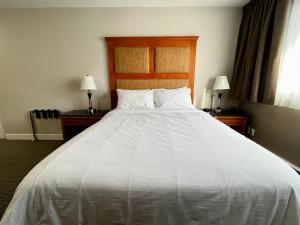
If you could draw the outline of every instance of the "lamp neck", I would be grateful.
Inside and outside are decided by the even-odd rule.
[[[223,91],[221,90],[219,90],[218,94],[218,98],[221,99],[223,94]]]
[[[88,97],[90,98],[92,94],[91,90],[88,90],[87,93]]]
[[[87,95],[88,95],[89,103],[89,108],[92,108],[92,104],[91,99],[92,94],[91,90],[88,90]]]

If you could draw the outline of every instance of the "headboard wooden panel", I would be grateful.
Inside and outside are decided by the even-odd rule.
[[[194,92],[194,78],[195,68],[196,44],[199,36],[181,36],[179,37],[106,37],[108,52],[108,60],[110,84],[111,104],[112,108],[115,108],[117,104],[117,95],[116,88],[131,89],[165,88],[176,88],[186,86],[192,89],[192,99]]]

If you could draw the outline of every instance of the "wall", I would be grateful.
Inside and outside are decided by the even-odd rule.
[[[247,104],[242,104],[241,108],[250,114],[252,118],[251,124],[256,130],[253,140],[280,156],[294,164],[300,168],[300,157],[299,153],[300,149],[300,138],[299,134],[300,122],[300,110],[295,110],[284,107],[275,106],[262,104],[255,104],[245,103]]]
[[[5,137],[5,135],[3,127],[1,120],[0,121],[0,139],[6,138]]]
[[[104,36],[127,36],[200,35],[197,52],[195,87],[198,107],[200,105],[204,87],[210,87],[214,77],[221,74],[231,74],[232,70],[236,42],[241,16],[241,8],[80,8],[64,8],[60,9],[0,9],[0,102],[3,126],[7,134],[26,134],[31,133],[31,127],[29,119],[29,110],[36,108],[55,108],[65,111],[75,109],[81,109],[87,107],[87,96],[79,90],[81,78],[86,74],[94,75],[99,90],[95,91],[94,104],[97,108],[105,109],[110,107],[110,100],[108,86],[106,49],[104,40]],[[38,124],[39,133],[61,133],[59,121],[44,121]],[[226,102],[227,106],[235,105],[235,102]]]

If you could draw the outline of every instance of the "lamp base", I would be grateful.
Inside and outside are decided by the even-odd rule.
[[[96,113],[96,109],[95,109],[91,107],[90,107],[85,111],[91,115],[95,114]]]
[[[222,108],[221,107],[217,107],[215,110],[215,111],[217,114],[221,114],[222,110]]]

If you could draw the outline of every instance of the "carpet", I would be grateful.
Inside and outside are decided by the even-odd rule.
[[[38,163],[63,143],[62,141],[40,141],[36,142],[28,141],[9,141],[0,139],[0,219],[12,198],[15,190],[18,185],[30,170]]]

